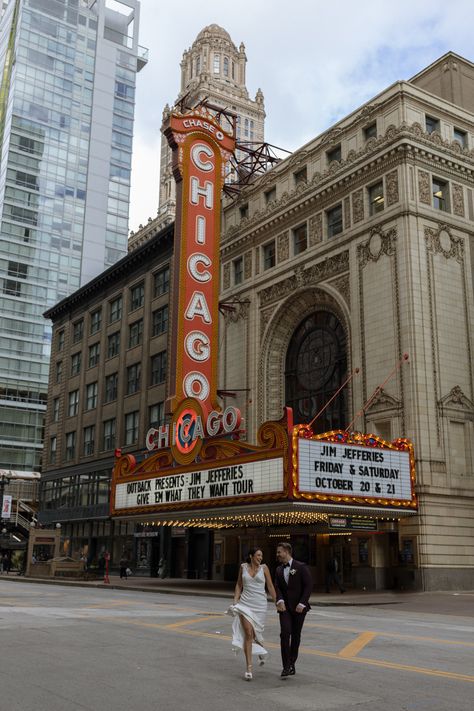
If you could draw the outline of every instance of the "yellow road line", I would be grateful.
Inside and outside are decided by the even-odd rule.
[[[382,637],[402,639],[424,641],[434,643],[474,648],[474,643],[470,642],[451,640],[440,638],[396,633],[387,631],[373,630],[372,632],[376,635]],[[330,624],[305,622],[305,628],[309,627],[325,629],[337,632],[337,631],[348,632],[361,633],[364,631],[359,628],[336,626]]]
[[[212,619],[216,620],[216,615],[206,616],[196,617],[189,619],[182,620],[171,624],[163,625],[163,629],[175,629],[188,626],[189,625],[194,624],[198,622],[206,621]]]
[[[377,636],[375,632],[363,632],[354,640],[345,646],[338,654],[341,657],[351,658],[356,656],[359,652]]]
[[[300,648],[300,655],[316,656],[341,661],[347,663],[355,663],[382,668],[450,679],[456,681],[462,681],[470,683],[474,683],[474,676],[470,675],[402,664],[394,662],[382,661],[353,656],[349,657],[342,656],[338,653],[325,652],[304,647]],[[227,641],[231,640],[231,636],[194,630],[183,627],[176,628],[175,626],[171,631],[181,634],[185,634],[191,636],[218,639]],[[170,631],[169,626],[129,619],[121,618],[114,621],[141,627],[156,629],[160,629]],[[279,644],[271,643],[265,643],[266,648],[279,649]],[[103,618],[110,622],[110,618]],[[213,617],[209,619],[215,619],[215,615]],[[199,618],[203,620],[206,618]]]

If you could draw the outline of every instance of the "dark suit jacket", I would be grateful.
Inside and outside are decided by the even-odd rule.
[[[291,612],[295,612],[296,608],[299,603],[305,605],[307,610],[310,609],[309,599],[313,585],[311,575],[306,565],[293,559],[291,567],[287,586],[284,578],[283,565],[279,565],[276,570],[275,577],[275,587],[277,600],[284,600],[286,608]],[[292,573],[293,569],[296,572]]]

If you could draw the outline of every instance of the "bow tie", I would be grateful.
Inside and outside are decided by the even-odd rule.
[[[284,568],[290,567],[290,563],[287,563],[283,565],[283,569]]]

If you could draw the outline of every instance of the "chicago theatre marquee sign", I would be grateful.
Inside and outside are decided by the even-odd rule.
[[[206,516],[206,512],[223,520],[229,508],[271,510],[292,506],[337,509],[363,505],[369,510],[412,511],[416,510],[414,453],[411,443],[405,439],[389,443],[373,436],[348,434],[342,430],[315,436],[306,425],[293,426],[291,409],[285,408],[283,420],[265,423],[259,428],[256,445],[240,440],[242,422],[239,410],[233,407],[220,408],[217,392],[217,377],[220,205],[226,165],[235,147],[234,139],[204,109],[184,114],[172,113],[164,132],[173,151],[173,169],[177,184],[177,210],[175,228],[175,259],[173,315],[169,348],[168,401],[169,423],[146,433],[147,455],[139,465],[128,453],[116,459],[112,481],[111,516],[187,522],[192,515]]]

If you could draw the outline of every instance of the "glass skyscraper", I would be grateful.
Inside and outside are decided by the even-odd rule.
[[[130,177],[136,73],[147,63],[146,50],[138,46],[139,1],[133,0],[9,0],[0,22],[0,219],[0,469],[27,471],[40,470],[49,363],[51,330],[42,313],[127,253]]]

